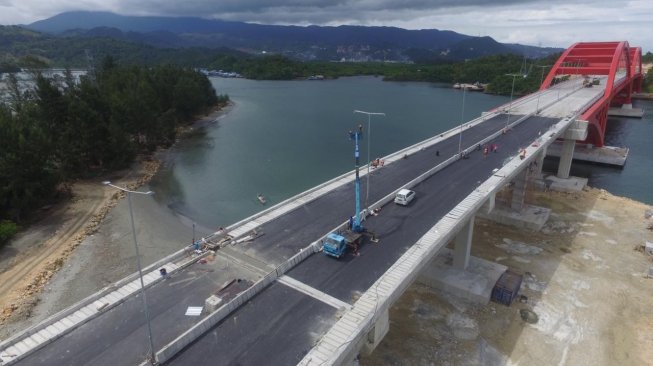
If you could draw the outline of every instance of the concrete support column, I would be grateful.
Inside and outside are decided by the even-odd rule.
[[[457,269],[464,270],[468,267],[472,243],[474,222],[475,222],[475,216],[472,217],[456,236],[455,241],[453,264],[453,267]]]
[[[488,214],[491,213],[494,208],[496,204],[496,192],[492,192],[489,197],[487,201],[484,204],[481,209],[484,213]]]
[[[576,140],[570,139],[565,139],[562,146],[560,154],[560,159],[558,168],[557,177],[563,179],[568,179],[570,174],[570,170],[572,162]]]
[[[369,332],[366,339],[362,350],[364,354],[369,355],[378,345],[382,340],[384,336],[388,333],[389,327],[389,312],[387,309],[381,313],[373,328]]]
[[[541,175],[545,157],[546,157],[547,153],[547,149],[545,146],[541,151],[536,160],[537,166],[535,170],[536,176],[538,179]]]
[[[521,211],[524,205],[524,201],[526,192],[527,180],[528,168],[525,168],[517,175],[513,181],[514,185],[513,190],[511,201],[511,208],[517,211]]]

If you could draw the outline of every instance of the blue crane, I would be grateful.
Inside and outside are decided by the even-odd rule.
[[[355,150],[354,154],[355,160],[355,212],[353,216],[353,222],[350,229],[354,232],[359,233],[365,231],[361,224],[361,220],[360,193],[360,179],[359,172],[360,156],[359,141],[362,140],[362,125],[359,124],[358,131],[350,131],[349,133],[350,139],[355,142]]]
[[[359,143],[363,137],[362,125],[359,125],[357,131],[349,131],[349,138],[355,142],[355,150],[354,154],[355,160],[355,214],[349,218],[349,227],[345,232],[329,233],[323,243],[323,250],[325,254],[338,258],[345,254],[348,247],[352,247],[356,255],[358,252],[358,247],[363,240],[363,236],[367,230],[361,225],[360,188],[360,178],[359,174],[360,156],[360,150]]]

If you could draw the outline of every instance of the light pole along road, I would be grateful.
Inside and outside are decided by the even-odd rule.
[[[127,194],[130,217],[131,224],[134,244],[137,261],[138,270],[141,286],[141,296],[143,304],[145,317],[147,324],[149,343],[150,348],[149,353],[149,361],[152,365],[156,364],[154,344],[153,343],[152,332],[146,297],[141,263],[136,234],[131,199],[131,194],[148,195],[154,195],[153,191],[142,192],[129,190],[125,188],[114,185],[109,181],[104,181],[103,184],[114,188],[124,192]]]
[[[354,110],[354,113],[359,113],[368,115],[368,139],[367,154],[368,156],[367,171],[366,196],[365,201],[365,209],[369,214],[369,206],[368,206],[370,187],[369,185],[370,181],[370,167],[371,163],[370,156],[371,134],[371,116],[376,115],[385,116],[385,113],[377,112],[369,112],[358,110]]]
[[[512,105],[514,90],[515,83],[515,79],[517,76],[521,76],[525,79],[526,75],[518,73],[514,73],[512,74],[504,74],[507,76],[512,76],[512,83],[510,101],[508,109],[507,116],[506,128],[509,126],[510,122],[510,116]]]
[[[553,65],[534,65],[537,67],[541,68],[541,80],[539,86],[539,88],[541,88],[543,81],[543,79],[544,69],[549,67]],[[537,115],[540,112],[539,107],[540,97],[542,93],[542,91],[538,89],[538,92],[536,110],[535,114]]]
[[[462,88],[463,93],[462,100],[461,119],[459,137],[458,154],[460,155],[462,152],[462,136],[463,130],[464,118],[465,98],[466,88],[464,85]]]

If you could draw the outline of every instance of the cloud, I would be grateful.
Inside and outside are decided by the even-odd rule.
[[[0,24],[28,23],[55,15],[61,12],[73,10],[110,11],[125,15],[192,16],[268,24],[325,25],[351,24],[356,25],[395,26],[410,29],[438,28],[473,35],[488,35],[501,42],[522,43],[534,45],[566,47],[579,41],[618,40],[625,39],[648,50],[653,50],[653,40],[649,39],[650,22],[653,17],[653,2],[648,0],[407,0],[178,0],[0,0]]]

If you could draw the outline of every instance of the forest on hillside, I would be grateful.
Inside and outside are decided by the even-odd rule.
[[[137,154],[150,152],[159,146],[168,146],[173,143],[179,126],[206,112],[220,101],[225,102],[229,97],[217,95],[209,80],[202,74],[190,69],[167,65],[148,67],[121,65],[108,56],[96,71],[76,81],[69,71],[63,81],[56,81],[34,72],[34,88],[23,89],[14,75],[7,77],[9,102],[0,104],[0,183],[0,245],[15,231],[16,225],[47,200],[53,197],[62,183],[78,178],[126,167],[133,162]]]

